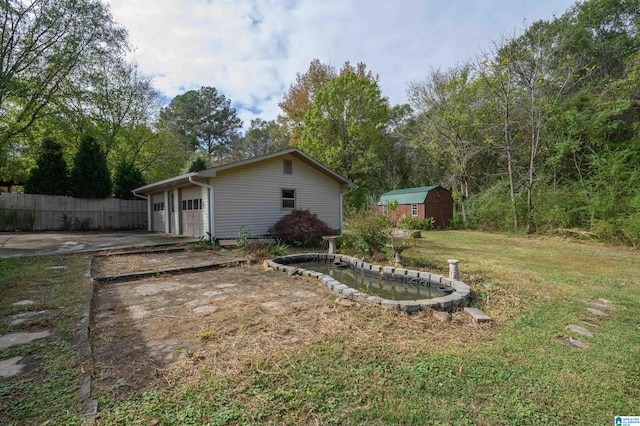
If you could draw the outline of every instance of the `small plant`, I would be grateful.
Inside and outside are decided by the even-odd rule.
[[[198,241],[189,245],[189,248],[193,250],[210,249],[215,246],[216,239],[212,236],[210,232],[206,232],[206,235],[203,235],[198,238]]]
[[[200,342],[206,342],[211,340],[215,335],[214,331],[210,330],[204,330],[196,335],[196,336]]]
[[[331,235],[333,232],[329,226],[309,210],[294,210],[286,215],[273,225],[268,232],[286,243],[304,246],[310,246],[320,244],[322,236]]]
[[[238,237],[237,241],[239,249],[240,248],[244,248],[247,243],[247,242],[251,237],[251,229],[246,226],[248,225],[241,225],[241,226],[238,232]]]
[[[273,256],[281,256],[286,254],[289,248],[289,245],[281,241],[278,241],[277,243],[269,248],[269,253]]]
[[[61,219],[62,225],[62,230],[65,231],[71,231],[72,227],[72,216],[67,214],[63,214]]]

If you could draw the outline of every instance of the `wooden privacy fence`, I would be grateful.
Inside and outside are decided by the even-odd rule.
[[[62,196],[58,196],[12,193],[0,193],[0,231],[13,231],[17,230],[30,231],[59,230],[125,229],[147,229],[146,200],[96,199],[81,199]]]

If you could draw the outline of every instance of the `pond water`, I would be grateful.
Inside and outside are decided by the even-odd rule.
[[[423,279],[421,283],[412,283],[410,278],[404,281],[398,280],[386,279],[379,276],[365,274],[359,270],[354,269],[350,267],[342,268],[332,266],[332,264],[323,262],[306,262],[304,263],[296,263],[290,265],[298,268],[307,269],[331,276],[336,280],[347,286],[364,293],[390,300],[415,300],[433,298],[447,295],[455,291],[451,288],[437,283],[425,282]]]

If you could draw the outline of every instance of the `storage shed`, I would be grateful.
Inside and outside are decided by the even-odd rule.
[[[418,219],[424,219],[428,217],[434,218],[434,226],[444,228],[449,226],[450,222],[453,218],[453,200],[450,191],[440,186],[426,186],[422,187],[409,188],[390,191],[382,195],[378,204],[378,209],[379,213],[390,216],[390,218],[395,224],[402,216],[411,216]],[[395,212],[388,208],[388,204],[394,200],[398,200],[398,207]]]
[[[149,230],[177,234],[196,236],[209,236],[221,239],[236,239],[241,228],[255,237],[266,236],[270,227],[282,217],[295,209],[310,210],[339,234],[342,230],[342,203],[344,194],[357,186],[321,164],[296,148],[292,148],[280,152],[222,165],[206,170],[184,174],[135,189],[133,193],[147,199]]]

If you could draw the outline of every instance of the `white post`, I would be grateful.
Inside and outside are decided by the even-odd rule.
[[[459,260],[455,259],[448,259],[449,267],[449,278],[453,280],[459,280]]]

